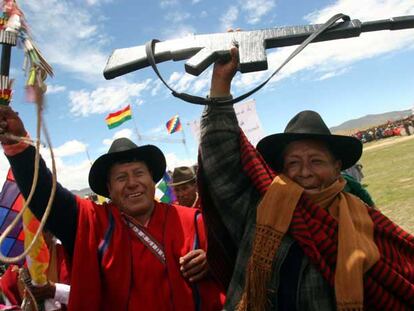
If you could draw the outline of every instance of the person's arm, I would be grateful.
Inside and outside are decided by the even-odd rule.
[[[247,176],[242,172],[240,149],[240,132],[236,116],[232,106],[223,106],[209,105],[205,110],[201,119],[201,131],[200,154],[203,171],[207,183],[206,187],[235,245],[239,245],[244,231],[247,215],[254,210],[259,199],[259,195]],[[210,97],[225,97],[230,95],[231,82],[237,67],[237,50],[232,49],[232,60],[226,64],[216,63],[214,68],[211,88]]]
[[[52,232],[62,243],[70,256],[73,254],[76,232],[77,206],[75,196],[69,191],[58,184],[50,215],[46,224],[46,229]],[[0,139],[7,157],[9,161],[17,184],[24,197],[27,198],[30,191],[33,179],[34,169],[35,148],[22,142],[17,143],[3,136]],[[29,206],[34,215],[40,220],[43,215],[50,195],[52,184],[52,177],[51,173],[47,168],[45,162],[41,158],[39,168],[39,175],[36,189]],[[22,137],[27,136],[23,123],[16,113],[8,107],[0,107],[0,134],[7,133]]]
[[[48,283],[42,286],[30,285],[29,288],[36,301],[40,302],[44,302],[46,300],[52,300],[49,302],[53,305],[55,300],[61,304],[67,305],[68,303],[70,292],[70,285],[60,283],[46,282]]]

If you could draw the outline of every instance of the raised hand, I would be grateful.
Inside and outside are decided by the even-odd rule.
[[[231,82],[233,78],[237,71],[239,62],[238,55],[238,51],[237,47],[233,47],[230,51],[230,55],[231,57],[229,61],[225,62],[219,61],[214,64],[210,93],[210,97],[225,97],[230,95]]]
[[[22,121],[16,112],[12,110],[9,106],[0,106],[0,142],[3,144],[13,144],[19,142],[6,134],[14,136],[21,137],[25,137],[27,134]]]

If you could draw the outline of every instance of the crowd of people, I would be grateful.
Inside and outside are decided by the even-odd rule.
[[[414,134],[414,115],[410,116],[400,120],[394,121],[389,121],[385,124],[380,125],[363,130],[357,132],[351,135],[358,139],[363,143],[365,143],[390,137],[395,136],[410,135]]]
[[[382,215],[367,198],[358,182],[351,185],[341,173],[357,164],[362,154],[362,142],[354,137],[332,134],[319,114],[314,111],[303,111],[294,116],[287,125],[284,132],[270,135],[262,139],[254,149],[239,128],[233,106],[208,105],[201,116],[201,139],[197,175],[193,167],[178,167],[172,173],[171,185],[176,193],[178,204],[166,204],[154,200],[155,186],[166,170],[165,156],[159,148],[153,145],[138,146],[127,138],[116,138],[108,150],[93,163],[89,173],[89,184],[94,193],[109,200],[103,204],[78,197],[58,184],[46,229],[61,241],[70,269],[70,292],[67,304],[68,310],[256,310],[403,310],[414,309],[414,238]],[[24,141],[17,142],[8,136],[0,136],[1,142],[20,190],[26,198],[29,194],[34,172],[35,148]],[[229,99],[232,80],[238,68],[237,48],[232,48],[229,62],[215,64],[211,83],[210,98]],[[52,175],[42,159],[39,168],[39,180],[29,208],[38,218],[42,218],[52,185]],[[18,114],[9,107],[0,107],[0,132],[22,137],[28,135]],[[38,304],[57,292],[51,280],[45,287],[27,286],[24,292],[32,291]],[[37,294],[45,289],[48,296]]]

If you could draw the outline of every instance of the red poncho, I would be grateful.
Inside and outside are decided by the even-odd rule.
[[[179,258],[193,249],[197,230],[201,248],[206,249],[206,242],[202,220],[195,217],[197,210],[176,206],[156,202],[154,211],[146,230],[164,248],[165,258],[165,265],[137,238],[135,233],[126,225],[120,212],[114,205],[108,204],[101,206],[95,204],[90,201],[78,198],[78,225],[72,266],[71,289],[69,304],[69,310],[143,310],[147,311],[178,310],[196,310],[196,301],[191,284],[184,279],[180,272]],[[209,278],[197,283],[200,299],[201,310],[221,310],[225,296],[216,282]]]

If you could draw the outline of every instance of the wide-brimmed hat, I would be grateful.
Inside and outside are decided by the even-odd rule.
[[[333,154],[337,159],[342,161],[342,170],[349,168],[357,162],[361,156],[362,152],[362,143],[354,137],[341,135],[333,135],[318,113],[313,111],[302,111],[290,120],[283,133],[274,134],[263,138],[257,145],[257,150],[261,153],[265,160],[272,168],[278,172],[282,171],[283,161],[283,152],[287,145],[294,141],[308,139],[312,139],[322,141],[326,143]]]
[[[164,155],[160,149],[153,145],[148,145],[138,146],[127,138],[120,138],[113,141],[107,153],[99,157],[93,164],[89,173],[89,184],[91,189],[96,193],[105,197],[109,197],[109,193],[107,188],[108,174],[110,169],[114,163],[132,160],[145,162],[145,163],[151,172],[154,182],[158,182],[162,178],[166,168],[166,161]]]
[[[182,167],[176,167],[173,172],[171,182],[168,184],[171,186],[177,186],[192,181],[196,179],[196,174],[193,168],[185,166],[180,166]]]

